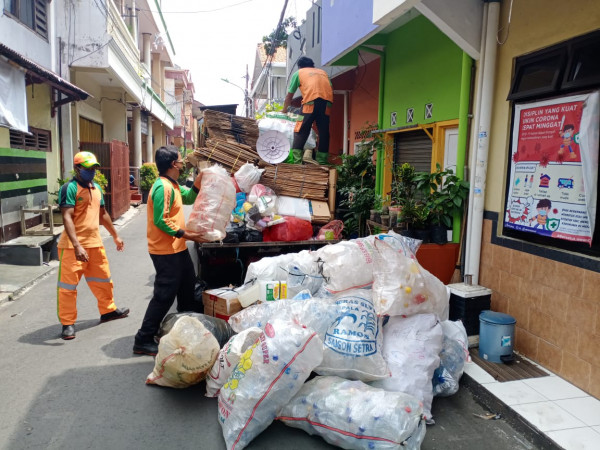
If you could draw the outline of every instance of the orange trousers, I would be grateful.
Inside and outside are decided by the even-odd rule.
[[[109,266],[104,247],[85,248],[89,258],[87,262],[78,261],[75,256],[75,250],[71,248],[59,248],[59,262],[57,292],[57,315],[62,325],[73,325],[77,318],[77,310],[76,306],[77,296],[77,286],[82,276],[85,275],[87,283],[97,300],[100,315],[112,312],[116,309],[113,294],[113,284],[111,278]]]

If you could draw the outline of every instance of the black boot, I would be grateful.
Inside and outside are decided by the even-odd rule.
[[[62,333],[61,335],[62,339],[66,340],[70,340],[76,338],[75,329],[73,325],[63,325],[62,329]]]

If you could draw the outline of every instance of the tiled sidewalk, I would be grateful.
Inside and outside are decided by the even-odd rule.
[[[549,377],[534,378],[500,383],[475,363],[466,363],[465,368],[465,373],[482,386],[495,397],[510,408],[537,429],[566,450],[600,450],[600,401],[538,365],[543,370],[549,373]]]

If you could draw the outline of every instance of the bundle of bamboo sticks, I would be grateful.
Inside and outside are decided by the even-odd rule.
[[[265,169],[261,179],[262,184],[271,188],[279,195],[284,195],[315,200],[326,200],[330,195],[330,169],[324,166],[283,164],[273,165],[262,162],[259,165]],[[245,145],[232,143],[215,139],[208,139],[206,147],[195,150],[194,155],[199,159],[217,162],[233,173],[247,162],[258,163],[259,157],[255,149]]]
[[[205,133],[209,139],[217,139],[233,143],[237,143],[249,146],[255,148],[259,133],[258,125],[256,119],[232,115],[221,112],[210,110],[204,110],[204,129]]]

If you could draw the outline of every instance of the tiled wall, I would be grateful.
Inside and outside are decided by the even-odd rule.
[[[479,284],[493,290],[491,301],[492,310],[510,314],[517,320],[515,332],[515,350],[531,359],[594,396],[600,399],[600,273],[566,264],[492,243],[492,220],[484,220],[480,275]]]

